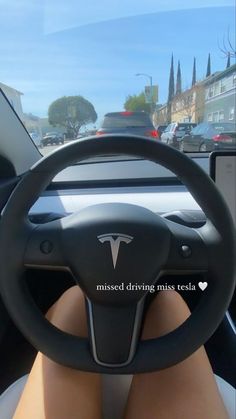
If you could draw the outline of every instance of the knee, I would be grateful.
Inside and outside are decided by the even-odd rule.
[[[172,290],[166,291],[160,291],[150,305],[148,309],[144,323],[142,339],[148,339],[164,335],[172,331],[182,324],[187,318],[190,314],[188,307],[180,295],[176,291]]]
[[[77,286],[73,286],[64,292],[54,305],[47,311],[46,317],[52,324],[65,332],[80,336],[87,336],[87,324],[85,303],[85,299],[82,290]]]
[[[154,300],[152,305],[154,310],[161,309],[165,309],[163,308],[170,309],[174,307],[178,308],[177,307],[181,308],[182,306],[186,306],[186,304],[181,296],[177,291],[173,290],[169,290],[165,291],[161,291],[159,292]]]

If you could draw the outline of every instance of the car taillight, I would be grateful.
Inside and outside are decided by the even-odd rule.
[[[156,130],[150,130],[146,132],[146,135],[153,138],[159,138],[158,133]]]
[[[120,112],[120,115],[127,116],[133,115],[133,112],[131,111],[123,111],[125,112]]]
[[[212,137],[212,138],[214,142],[227,142],[232,141],[232,137],[228,136],[230,135],[223,134],[219,134]]]
[[[103,135],[108,133],[104,131],[103,131],[97,131],[96,134],[98,136]]]

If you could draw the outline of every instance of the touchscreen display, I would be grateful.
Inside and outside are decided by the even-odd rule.
[[[228,205],[232,215],[236,227],[236,153],[228,154],[226,155],[222,154],[215,155],[211,161],[211,168],[212,176],[216,184],[226,201]]]

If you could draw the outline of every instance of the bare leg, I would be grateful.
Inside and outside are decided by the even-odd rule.
[[[36,358],[25,388],[17,408],[13,419],[100,419],[102,410],[101,403],[101,377],[97,374],[87,373],[67,368],[55,363],[40,353],[39,353]],[[47,315],[48,319],[57,327],[69,333],[83,337],[87,335],[87,327],[84,298],[82,293],[78,287],[72,287],[64,293],[58,301],[49,311]]]
[[[228,417],[222,400],[217,387],[211,367],[204,348],[202,347],[187,359],[175,366],[158,372],[138,375],[134,376],[131,387],[124,419],[227,419]],[[190,314],[189,309],[179,294],[174,291],[166,291],[158,294],[150,307],[146,316],[142,339],[148,339],[167,334],[183,323]]]

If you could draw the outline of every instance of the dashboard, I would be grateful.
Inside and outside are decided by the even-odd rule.
[[[55,212],[71,213],[93,204],[112,202],[119,202],[130,203],[143,206],[155,212],[160,213],[183,209],[188,210],[200,210],[195,200],[174,173],[163,167],[152,162],[141,159],[117,157],[113,156],[108,158],[92,159],[67,168],[59,173],[31,209],[31,213],[54,211]],[[206,172],[209,172],[209,167],[208,158],[199,157],[194,159]]]
[[[200,210],[199,206],[191,195],[183,185],[166,185],[164,186],[147,186],[121,187],[85,188],[48,190],[44,192],[31,209],[30,214],[49,212],[53,212],[69,214],[80,210],[88,206],[101,203],[115,202],[120,203],[128,203],[142,206],[152,211],[160,214],[176,210]]]
[[[33,223],[43,223],[57,219],[81,210],[89,206],[101,203],[127,203],[142,206],[156,213],[180,224],[195,228],[202,226],[206,219],[204,214],[193,197],[188,190],[174,174],[167,169],[152,162],[136,158],[111,156],[107,158],[91,159],[76,165],[66,168],[57,175],[31,208],[29,216]],[[194,157],[195,162],[200,165],[203,170],[209,173],[209,157],[203,154]],[[233,301],[229,310],[233,319],[232,326],[235,332],[236,315]]]

